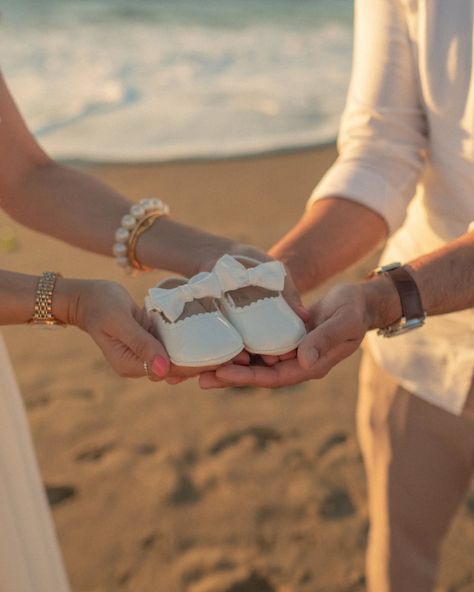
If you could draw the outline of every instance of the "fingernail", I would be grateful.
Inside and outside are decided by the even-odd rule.
[[[168,361],[163,357],[157,354],[153,359],[151,366],[153,373],[157,376],[162,378],[168,373],[169,365]]]
[[[319,354],[318,350],[314,348],[311,348],[306,352],[305,357],[307,364],[311,367],[315,365],[319,358]]]

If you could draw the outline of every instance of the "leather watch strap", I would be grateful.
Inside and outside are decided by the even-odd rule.
[[[386,272],[393,282],[400,297],[401,305],[403,316],[406,320],[419,319],[424,317],[425,315],[419,291],[415,281],[411,274],[408,272],[406,268],[401,266]]]

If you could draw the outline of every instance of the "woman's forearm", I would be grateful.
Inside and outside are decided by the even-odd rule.
[[[112,255],[115,232],[124,214],[128,213],[131,204],[130,200],[95,178],[79,170],[59,164],[48,157],[37,143],[27,128],[13,100],[3,79],[0,74],[0,207],[21,224],[84,249],[104,255]],[[139,239],[137,251],[140,261],[150,267],[161,268],[189,275],[198,272],[205,263],[233,247],[233,241],[191,228],[168,219],[161,219]]]
[[[34,167],[17,187],[15,196],[8,200],[7,212],[19,222],[35,230],[65,241],[80,248],[111,257],[115,232],[123,215],[128,213],[131,202],[113,189],[94,178],[78,170],[54,162]],[[146,265],[190,275],[198,271],[202,262],[213,254],[230,248],[232,241],[206,233],[167,218],[161,218],[140,239],[137,250],[138,259]]]
[[[33,168],[17,187],[15,196],[8,201],[7,211],[14,219],[33,229],[65,241],[78,247],[104,255],[111,256],[115,232],[123,215],[128,213],[131,202],[113,189],[94,178],[80,171],[57,163],[53,161]],[[168,218],[161,218],[140,239],[137,249],[138,260],[148,266],[190,275],[199,271],[203,262],[231,249],[232,241],[185,225]]]
[[[4,208],[10,216],[20,223],[40,232],[57,238],[84,249],[105,255],[111,254],[115,231],[123,215],[128,212],[130,205],[127,199],[91,176],[69,167],[51,161],[45,164],[34,166],[25,174],[13,188],[12,193],[4,203]]]
[[[34,276],[0,270],[0,300],[1,304],[0,311],[0,325],[15,324],[20,324],[28,322],[33,316],[36,286],[38,282],[38,278]]]
[[[0,270],[0,325],[25,324],[33,318],[39,277],[30,275]],[[52,312],[55,318],[66,324],[75,324],[75,308],[77,300],[85,286],[93,281],[57,278],[52,305]]]

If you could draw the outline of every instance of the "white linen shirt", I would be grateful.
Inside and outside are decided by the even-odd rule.
[[[382,263],[397,261],[406,262],[435,249],[465,233],[474,218],[474,2],[470,0],[355,0],[355,37],[352,80],[338,140],[339,158],[314,191],[308,205],[329,196],[340,196],[362,203],[380,214],[386,220],[391,234],[382,258]],[[424,328],[388,340],[369,333],[367,344],[378,363],[409,391],[455,414],[462,412],[473,375],[474,365],[474,309],[429,318]]]

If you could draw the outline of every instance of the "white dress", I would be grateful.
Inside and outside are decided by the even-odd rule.
[[[56,538],[54,528],[36,459],[24,407],[4,342],[0,335],[0,592],[71,592]]]

